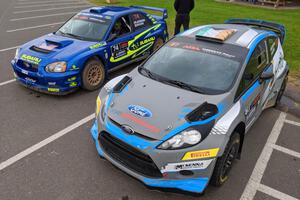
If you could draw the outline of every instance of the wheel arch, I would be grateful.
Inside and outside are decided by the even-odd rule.
[[[240,159],[241,157],[242,150],[244,139],[245,134],[246,126],[244,122],[240,122],[235,128],[233,132],[235,132],[239,134],[240,138],[240,145],[238,155],[238,157],[236,158]]]

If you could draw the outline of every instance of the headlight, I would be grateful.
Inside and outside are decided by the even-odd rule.
[[[65,62],[56,62],[52,63],[46,66],[45,70],[48,72],[55,72],[59,73],[61,72],[65,72],[67,67],[67,63]]]
[[[176,135],[171,138],[163,143],[159,146],[157,147],[160,149],[169,150],[173,149],[177,149],[189,147],[197,144],[200,142],[202,137],[200,132],[194,129],[187,129]]]
[[[97,96],[96,103],[96,112],[95,110],[96,118],[99,114],[101,109],[101,101],[99,96]]]
[[[15,58],[17,58],[19,54],[20,48],[17,48],[15,54]]]

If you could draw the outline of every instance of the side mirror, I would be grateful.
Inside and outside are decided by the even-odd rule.
[[[259,80],[261,84],[263,81],[264,81],[272,79],[274,76],[273,72],[268,72],[264,71],[260,76]]]
[[[111,35],[110,33],[108,40],[106,41],[110,42],[117,38],[117,34],[112,33]]]

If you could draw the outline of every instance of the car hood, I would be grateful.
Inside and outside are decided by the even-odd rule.
[[[227,94],[217,95],[205,95],[189,91],[162,83],[151,79],[142,75],[141,76],[136,68],[135,70],[127,75],[133,79],[123,90],[121,93],[113,93],[113,97],[112,102],[108,111],[108,116],[113,123],[120,127],[125,126],[131,128],[134,132],[152,139],[161,140],[164,136],[177,127],[187,122],[184,117],[190,112],[205,102],[211,103],[217,105],[221,103],[226,98]]]
[[[84,41],[71,38],[57,35],[53,34],[48,34],[33,40],[25,44],[21,47],[19,55],[25,54],[28,55],[37,57],[43,59],[43,58],[48,59],[57,60],[55,61],[67,60],[90,49],[91,46],[97,44],[97,42]]]

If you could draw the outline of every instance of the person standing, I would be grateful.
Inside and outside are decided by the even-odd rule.
[[[174,7],[177,13],[175,21],[175,28],[174,35],[177,35],[180,31],[182,24],[185,31],[189,29],[190,16],[190,12],[193,10],[194,6],[194,0],[175,0],[174,5]]]

